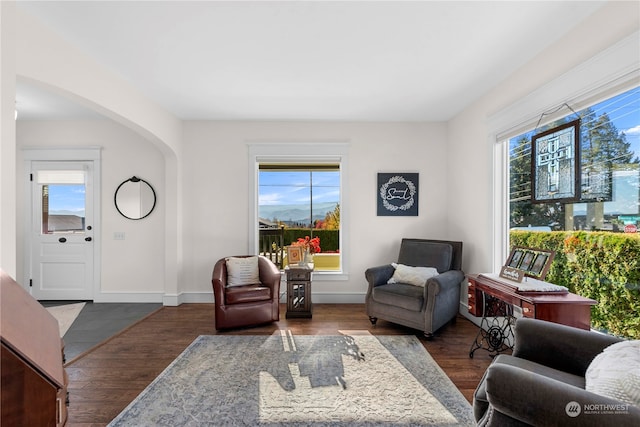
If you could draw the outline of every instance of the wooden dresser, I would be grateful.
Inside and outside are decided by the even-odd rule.
[[[63,345],[60,337],[58,322],[47,310],[8,275],[0,269],[0,327],[1,349],[1,413],[0,424],[8,426],[63,426],[67,419],[67,387],[68,381],[63,364]]]

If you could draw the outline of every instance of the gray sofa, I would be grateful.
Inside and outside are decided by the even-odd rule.
[[[429,278],[424,287],[403,283],[388,284],[396,269],[390,264],[370,268],[365,271],[365,276],[368,282],[368,289],[366,297],[366,312],[374,326],[379,318],[423,331],[427,338],[431,339],[435,331],[450,321],[455,319],[459,311],[461,283],[464,279],[464,274],[461,270],[462,260],[462,242],[437,240],[402,238],[397,264],[417,267],[432,267],[438,270],[438,276]]]
[[[621,401],[585,390],[585,374],[593,359],[607,347],[622,340],[613,336],[534,319],[520,318],[515,323],[515,345],[512,355],[502,354],[496,357],[485,373],[475,392],[473,406],[474,416],[479,426],[595,426],[640,426],[640,408]]]

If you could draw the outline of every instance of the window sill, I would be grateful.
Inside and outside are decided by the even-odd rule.
[[[324,270],[317,271],[319,270],[313,270],[313,281],[345,281],[349,280],[349,274],[343,271],[332,271]],[[284,280],[284,272],[285,271],[281,270],[281,274]]]

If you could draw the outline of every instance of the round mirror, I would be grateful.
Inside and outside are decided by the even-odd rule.
[[[156,202],[156,195],[152,186],[144,180],[133,176],[133,177],[121,183],[116,190],[114,199],[116,208],[121,215],[128,219],[137,220],[147,217],[154,209]]]

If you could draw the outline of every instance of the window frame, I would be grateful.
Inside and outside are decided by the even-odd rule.
[[[286,143],[262,142],[253,142],[248,144],[249,157],[248,161],[249,165],[249,189],[248,193],[249,201],[249,222],[248,227],[249,253],[258,253],[259,245],[259,217],[258,200],[260,163],[305,164],[328,164],[339,165],[340,173],[340,207],[341,211],[340,244],[341,270],[337,271],[318,271],[313,274],[321,276],[321,280],[349,280],[349,259],[348,188],[345,184],[348,173],[348,156],[349,144],[345,142],[290,142]]]
[[[511,138],[552,122],[566,115],[566,110],[558,107],[567,104],[576,112],[636,87],[640,78],[640,67],[637,62],[638,32],[635,32],[555,79],[547,83],[520,100],[509,105],[489,117],[487,123],[487,141],[493,152],[492,179],[493,202],[492,207],[492,271],[498,271],[509,254],[509,163],[508,142]]]

